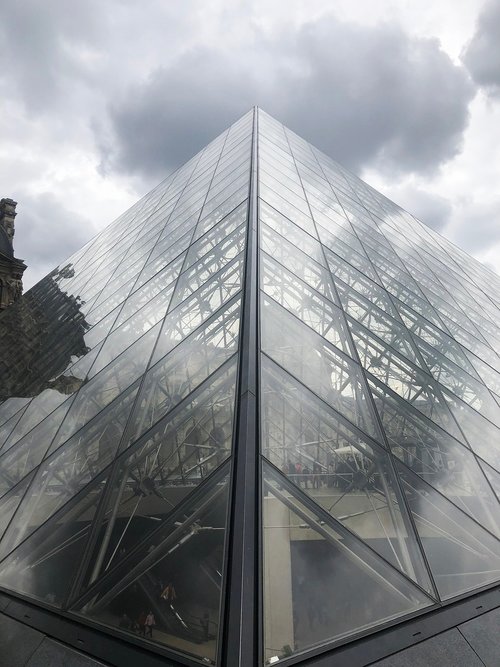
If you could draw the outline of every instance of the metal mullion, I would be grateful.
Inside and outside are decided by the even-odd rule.
[[[82,594],[69,600],[71,609],[84,605],[96,595],[104,587],[111,581],[111,588],[106,595],[122,585],[122,579],[113,585],[118,571],[126,566],[127,561],[136,559],[144,545],[155,540],[164,531],[167,524],[174,525],[184,517],[186,522],[192,520],[193,514],[186,515],[186,510],[204,499],[207,492],[207,487],[211,487],[216,492],[217,483],[222,481],[228,470],[228,464],[227,460],[218,467],[201,483],[197,486],[177,505],[171,511],[158,527],[143,536],[140,541],[135,544],[133,548],[122,561],[117,563],[109,570],[104,572],[101,576],[94,580]],[[165,539],[171,539],[177,528],[165,538],[161,539],[154,552],[154,556],[150,557],[149,553],[147,557],[151,562],[160,553],[164,546]],[[139,571],[146,570],[144,560],[135,563],[132,571],[127,570],[127,577],[131,578]],[[224,488],[217,491],[222,493]]]
[[[363,539],[323,507],[317,503],[300,488],[290,480],[271,462],[266,457],[266,463],[273,478],[286,488],[291,495],[308,510],[319,518],[329,527],[345,539],[349,539],[359,545],[359,550],[370,554],[371,558],[376,562],[381,561],[384,565],[404,579],[412,586],[419,590],[431,601],[438,603],[439,597],[432,598],[429,592],[424,589],[421,585],[402,570],[397,567],[364,541]],[[277,490],[272,487],[271,493],[276,496]],[[396,588],[393,583],[389,583],[389,587]],[[381,578],[384,578],[378,573],[376,574]],[[314,530],[319,530],[315,526]],[[398,593],[402,594],[399,590]]]
[[[398,464],[410,471],[412,475],[422,481],[433,489],[433,491],[444,499],[448,503],[464,514],[475,523],[483,530],[487,532],[499,542],[500,538],[467,512],[456,504],[455,502],[446,496],[437,488],[431,483],[422,478],[421,475],[415,472],[402,460],[396,457]],[[458,440],[445,429],[434,422],[423,413],[419,413],[424,419],[429,421],[431,425],[445,432],[448,437],[452,439],[455,444],[461,447],[476,459],[481,458],[474,450]],[[409,404],[412,410],[418,411],[414,406],[385,385],[379,380],[373,376],[367,371],[373,381],[377,384],[382,384],[384,387],[384,391],[387,390],[392,394],[394,399],[402,401]],[[487,478],[486,480],[490,488],[492,488]],[[479,469],[482,473],[482,467],[478,464]],[[392,453],[390,445],[388,450]],[[487,477],[483,472],[485,479]],[[491,490],[495,493],[493,489]]]
[[[121,306],[120,305],[115,309],[118,311],[114,320],[114,322],[101,344],[104,345],[110,334],[115,323],[120,315],[121,311],[125,304],[128,298],[132,293],[133,289],[139,278],[141,271],[137,275],[134,284],[131,289],[128,296],[122,301]],[[136,237],[137,237],[153,215],[160,205],[166,193],[162,193],[164,194],[160,197],[157,203],[153,206],[153,210],[151,212],[147,217],[144,223],[141,227]],[[64,423],[67,416],[67,412],[52,439],[50,444],[52,444],[55,440]],[[185,188],[188,184],[198,163],[201,158],[204,151],[202,151],[195,165],[193,170],[187,180],[184,187]],[[99,355],[99,352],[96,357],[92,363],[89,369],[87,374],[89,374],[97,359]],[[154,245],[148,256],[149,258],[154,249]],[[175,210],[175,206],[170,214],[169,219]],[[183,195],[181,191],[179,198]],[[158,237],[155,244],[155,246],[158,241]],[[109,283],[109,279],[106,284],[107,285]],[[145,374],[147,367],[146,368],[143,375]],[[128,250],[125,254],[125,257],[128,252]],[[125,349],[128,349],[132,346],[130,346]],[[159,334],[161,330],[161,326],[159,332]],[[180,200],[178,198],[177,202]],[[101,294],[103,290],[99,293]],[[105,286],[102,288],[105,289]],[[139,394],[139,391],[138,393],[137,398]]]
[[[438,589],[420,539],[409,507],[403,490],[396,472],[396,468],[391,449],[380,416],[377,411],[376,405],[368,384],[367,378],[351,333],[343,306],[341,311],[349,342],[353,349],[354,357],[361,369],[360,373],[362,386],[373,417],[377,425],[380,437],[388,454],[388,463],[391,477],[394,481],[394,491],[401,509],[405,507],[405,511],[401,511],[401,518],[409,537],[413,536],[420,556],[423,560],[425,569],[434,594],[435,599],[439,600]],[[332,288],[339,304],[342,304],[331,272],[329,272]],[[403,555],[408,548],[401,542],[401,548]],[[319,240],[316,224],[313,218],[313,224]],[[321,243],[322,252],[326,263],[326,255]],[[291,155],[295,157],[289,142],[288,142]],[[319,159],[314,155],[323,173]],[[307,201],[307,196],[304,189],[304,195]],[[296,166],[299,179],[300,174]],[[331,185],[332,192],[336,192]],[[413,562],[410,552],[410,561]]]
[[[229,368],[234,358],[234,354],[211,374],[179,403],[173,408],[165,414],[146,431],[129,447],[116,453],[114,460],[104,470],[110,469],[109,477],[101,500],[103,511],[99,521],[93,520],[88,543],[94,538],[94,533],[99,533],[103,519],[106,513],[107,506],[107,502],[113,491],[113,485],[122,470],[122,462],[136,452],[148,442],[150,438],[154,435],[154,431],[168,420],[171,420],[173,413],[177,414],[196,396],[205,389],[215,376],[221,374],[221,369]],[[93,550],[89,548],[86,555],[86,567],[80,567],[81,570],[74,579],[74,585],[68,597],[68,601],[73,605],[81,588],[82,579],[87,570]],[[216,469],[217,471],[225,462]],[[193,494],[188,494],[189,499]],[[88,484],[92,484],[96,478]],[[59,509],[62,510],[66,505]],[[199,488],[200,484],[195,489]]]
[[[97,539],[100,526],[108,503],[109,497],[112,492],[112,485],[108,483],[103,493],[93,519],[90,536],[87,545],[86,552],[75,575],[75,581],[81,581],[88,567],[88,562],[93,552],[94,544]],[[160,325],[158,336],[151,352],[150,358],[139,381],[139,386],[135,400],[132,406],[119,444],[128,436],[130,420],[135,411],[134,409],[137,401],[139,399],[142,387],[162,329],[162,325]],[[185,184],[169,217],[169,221],[175,211],[176,206],[182,196],[182,192],[187,188],[206,149],[204,149],[200,154]],[[110,474],[110,481],[117,473],[119,467],[115,458],[114,467]],[[218,163],[222,154],[228,135],[227,131],[219,153]],[[172,299],[175,292],[175,286],[170,299]],[[149,258],[154,250],[154,245],[148,257]],[[163,320],[165,320],[168,309],[167,307]],[[194,236],[197,224],[193,229]],[[208,185],[206,197],[208,195],[209,187]],[[179,273],[175,282],[177,284]],[[139,278],[140,274],[137,276],[136,283]],[[212,177],[215,173],[216,165]],[[117,450],[120,451],[119,445]],[[183,264],[186,258],[184,257]]]
[[[260,616],[258,603],[260,595],[257,589],[258,575],[258,502],[258,460],[258,381],[257,376],[258,304],[257,185],[257,153],[258,109],[254,107],[247,238],[240,339],[237,396],[237,409],[230,492],[230,516],[225,577],[222,639],[219,643],[218,660],[226,667],[253,667],[258,663],[260,656],[258,620]]]

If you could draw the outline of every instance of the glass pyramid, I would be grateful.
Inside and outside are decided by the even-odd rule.
[[[168,657],[168,664],[255,665],[295,662],[317,654],[500,582],[500,278],[256,107],[23,296],[0,316],[0,589]]]

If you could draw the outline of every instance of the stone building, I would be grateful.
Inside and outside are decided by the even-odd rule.
[[[23,288],[22,283],[22,276],[26,268],[26,264],[21,260],[14,257],[13,245],[14,229],[14,222],[16,215],[15,207],[18,203],[8,198],[2,198],[0,201],[0,312],[8,306],[12,304],[22,293]]]

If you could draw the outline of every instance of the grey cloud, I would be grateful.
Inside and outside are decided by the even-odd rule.
[[[112,139],[105,140],[100,134],[99,142],[107,147],[103,155],[105,169],[115,167],[124,171],[137,171],[162,176],[164,172],[179,166],[251,107],[255,102],[255,93],[259,85],[250,68],[243,64],[237,67],[220,54],[202,50],[195,50],[181,58],[174,67],[159,69],[152,73],[146,82],[131,87],[124,98],[111,106],[110,111],[116,144],[115,148]]]
[[[37,0],[3,0],[0,12],[0,59],[2,63],[2,75],[0,79],[5,97],[12,97],[12,89],[17,90],[21,100],[30,111],[37,114],[52,107],[75,88],[75,78],[84,76],[85,71],[84,58],[79,57],[79,49],[90,49],[100,31],[98,15],[98,6],[94,0],[84,3],[69,3],[64,0],[48,0],[42,3]]]
[[[453,64],[436,40],[410,37],[397,26],[385,24],[370,28],[343,23],[330,16],[304,26],[296,31],[284,31],[270,39],[259,33],[252,44],[244,44],[239,51],[198,49],[189,52],[167,67],[159,68],[148,79],[129,88],[126,94],[110,106],[112,135],[106,144],[111,150],[107,156],[109,168],[147,173],[157,177],[186,160],[209,140],[253,105],[257,104],[342,163],[358,172],[362,165],[372,164],[385,171],[430,173],[459,152],[463,134],[468,122],[468,105],[475,91],[464,69]]]
[[[87,242],[89,238],[95,231],[90,221],[66,208],[55,196],[48,192],[33,196],[21,191],[14,194],[19,203],[17,208],[18,214],[16,218],[16,234],[14,238],[14,244],[15,256],[23,259],[28,266],[24,276],[25,289],[29,288],[49,272],[64,259],[68,257]]]
[[[500,96],[500,2],[496,0],[491,0],[485,6],[480,14],[476,25],[475,32],[471,40],[463,51],[461,57],[475,82],[486,89],[491,94]]]

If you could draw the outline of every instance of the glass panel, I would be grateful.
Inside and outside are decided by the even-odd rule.
[[[440,396],[431,377],[416,368],[383,343],[370,336],[367,331],[353,322],[350,322],[354,341],[364,368],[424,414],[457,438],[461,438],[461,434],[445,402]]]
[[[182,255],[173,261],[164,269],[156,274],[153,278],[143,285],[128,298],[121,311],[117,321],[115,327],[120,325],[156,297],[160,294],[165,293],[164,300],[168,304],[166,295],[171,294],[171,286],[177,278],[182,266],[184,255]],[[163,306],[163,300],[160,305]]]
[[[39,464],[45,455],[69,408],[73,401],[69,400],[54,411],[27,434],[10,448],[4,451],[0,459],[0,495],[6,492]]]
[[[181,304],[174,309],[166,316],[153,357],[153,363],[170,351],[197,328],[217,312],[220,307],[234,297],[241,287],[243,268],[243,257],[241,256],[234,260],[226,267]]]
[[[234,201],[232,197],[225,207],[220,207],[220,210],[200,220],[197,225],[193,241],[201,237],[227,216],[239,220],[240,224],[246,221],[248,201],[246,200],[241,202]]]
[[[17,415],[21,416],[21,410],[26,408],[32,398],[25,397],[27,398],[13,398],[1,399],[0,408],[0,424],[4,424],[10,419],[17,414]]]
[[[132,315],[119,327],[114,329],[110,335],[106,339],[92,368],[92,374],[95,375],[109,364],[128,348],[137,341],[154,326],[159,322],[162,321],[169,306],[174,289],[174,284],[172,283],[155,297],[150,300],[143,308]]]
[[[4,422],[0,428],[0,453],[1,453],[5,444],[14,428],[17,424],[23,415],[26,408],[21,408],[21,410],[17,411],[12,417]]]
[[[28,475],[16,486],[8,493],[3,496],[0,500],[0,539],[17,509],[34,475]]]
[[[320,264],[326,267],[326,264],[320,243],[317,241],[314,227],[311,222],[311,228],[308,229],[306,233],[285,217],[261,200],[260,201],[260,219],[278,235],[278,239],[282,237],[299,248],[310,257]]]
[[[436,380],[453,392],[456,396],[496,424],[500,424],[500,408],[484,385],[463,371],[460,367],[441,355],[431,347],[423,343],[421,343],[421,352],[428,367]]]
[[[309,228],[311,229],[312,221],[305,206],[301,209],[299,209],[288,201],[287,198],[282,196],[264,184],[261,184],[259,190],[259,196],[269,204],[273,208],[289,219],[300,227]]]
[[[181,404],[152,428],[144,438],[132,448],[126,458],[121,458],[114,473],[112,487],[107,489],[106,508],[88,571],[83,583],[86,588],[118,563],[135,547],[136,543],[158,528],[158,523],[167,519],[175,508],[230,455],[233,425],[236,365],[233,361],[197,390],[191,398]]]
[[[500,542],[423,481],[402,466],[398,466],[398,470],[408,502],[439,592],[442,599],[447,599],[498,580],[500,576]]]
[[[186,268],[195,263],[233,232],[241,225],[246,222],[247,210],[247,202],[245,202],[239,207],[202,236],[192,243],[188,251],[186,259]]]
[[[246,239],[246,225],[241,225],[237,230],[227,237],[215,247],[204,255],[202,260],[183,271],[179,277],[170,308],[174,308],[203,285],[207,283],[210,279],[220,271],[233,259],[243,251]]]
[[[427,370],[420,361],[411,338],[405,328],[384,313],[370,306],[363,312],[363,306],[368,306],[366,301],[362,304],[361,299],[357,299],[356,324],[348,317],[348,321],[355,339],[358,332],[362,332],[368,337],[372,336],[378,338],[383,344],[395,350],[404,357],[409,360],[414,364]]]
[[[41,421],[63,403],[68,398],[63,393],[50,389],[46,389],[33,400],[28,407],[18,423],[5,443],[3,451],[9,449],[13,444],[17,442]]]
[[[369,440],[316,397],[263,356],[262,366],[262,453],[314,501],[382,556],[432,594],[432,587],[415,538],[387,452]]]
[[[108,405],[116,399],[137,381],[143,373],[149,360],[154,343],[158,335],[159,325],[157,325],[141,338],[104,369],[83,386],[75,398],[67,415],[52,445],[52,451],[58,447]]]
[[[479,459],[479,463],[491,486],[496,495],[497,498],[500,502],[500,473],[496,470],[483,461]]]
[[[341,311],[329,301],[325,300],[320,294],[310,288],[279,264],[275,262],[265,253],[261,253],[261,278],[263,291],[335,346],[339,347],[344,353],[351,355],[347,334]]]
[[[500,468],[500,429],[480,414],[461,401],[452,394],[443,389],[442,392],[446,399],[454,416],[456,419],[470,447],[480,456],[494,467]]]
[[[379,432],[370,406],[366,397],[360,367],[333,347],[273,301],[263,296],[261,303],[262,349],[279,364],[302,382],[331,406],[369,434],[378,438]]]
[[[3,561],[0,567],[0,586],[40,600],[46,604],[60,608],[64,603],[70,591],[86,545],[92,521],[106,480],[102,478],[84,494],[69,504],[15,550],[11,557]]]
[[[463,348],[452,338],[413,311],[402,304],[399,305],[399,313],[406,326],[411,332],[415,334],[417,346],[421,346],[421,340],[427,343],[442,354],[456,363],[470,374],[475,375],[475,371],[465,355]]]
[[[326,522],[324,512],[313,510],[300,499],[301,493],[282,476],[263,465],[263,504],[264,658],[268,665],[294,653],[329,640],[341,639],[403,616],[431,604],[430,598],[353,536],[348,534],[333,518]]]
[[[369,382],[389,443],[394,454],[417,474],[452,502],[491,531],[500,535],[499,508],[495,498],[485,481],[477,462],[471,451],[446,433],[380,384],[370,379]]]
[[[137,405],[131,420],[131,432],[129,442],[133,441],[165,414],[173,408],[211,374],[236,352],[238,344],[240,300],[232,301],[227,309],[212,320],[201,330],[193,334],[149,370],[144,379]]]
[[[169,520],[163,523],[149,536],[138,541],[134,549],[102,581],[98,580],[77,608],[78,612],[94,621],[135,637],[136,641],[144,640],[168,647],[212,665],[216,657],[220,623],[222,574],[224,567],[224,546],[226,531],[227,499],[227,477],[220,475],[203,486],[203,493],[194,494],[190,501],[182,503]]]
[[[120,440],[138,389],[134,389],[89,424],[43,462],[39,467],[35,477],[9,528],[0,543],[0,550],[3,556],[10,551],[85,487],[92,480],[112,461],[117,451]]]
[[[373,311],[377,312],[381,311],[390,316],[394,319],[399,322],[398,312],[394,306],[388,294],[380,287],[360,274],[355,273],[342,276],[348,279],[352,289],[341,279],[337,276],[334,281],[343,307],[353,318],[362,321],[365,315]]]
[[[261,223],[261,249],[285,267],[303,281],[332,301],[336,302],[332,287],[331,276],[327,269],[316,262],[292,244],[273,232],[267,225]]]

